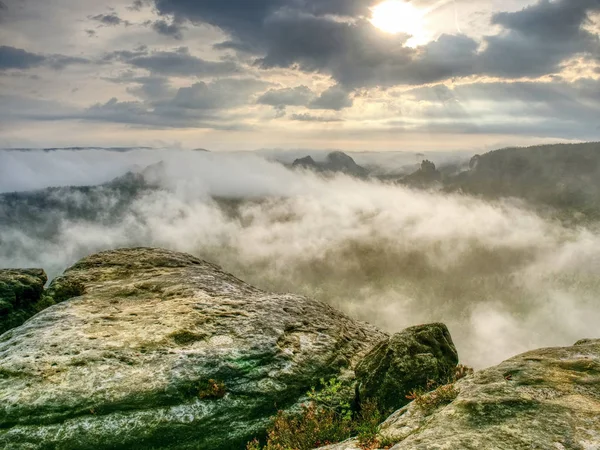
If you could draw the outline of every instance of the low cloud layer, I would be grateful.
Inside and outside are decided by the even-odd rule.
[[[483,367],[534,347],[572,344],[578,339],[595,336],[600,315],[597,306],[600,240],[595,229],[569,229],[540,217],[517,204],[489,203],[468,197],[413,191],[402,187],[341,177],[324,179],[310,173],[295,172],[257,157],[181,152],[138,151],[123,153],[88,151],[51,153],[11,152],[11,159],[3,159],[3,169],[27,176],[34,173],[47,184],[54,184],[52,174],[58,172],[66,183],[79,184],[86,173],[104,174],[90,181],[105,181],[117,173],[132,168],[135,161],[149,164],[164,161],[150,175],[163,187],[126,200],[110,190],[98,191],[91,206],[85,194],[57,189],[51,196],[56,208],[34,224],[11,224],[6,214],[8,196],[0,207],[0,216],[4,224],[0,242],[1,266],[42,266],[54,276],[81,257],[98,250],[137,245],[157,246],[188,252],[220,264],[239,277],[266,289],[295,292],[313,296],[392,332],[420,323],[441,320],[449,325],[464,362]],[[73,217],[63,212],[68,206],[91,207],[97,212],[93,220]],[[1,189],[28,185],[14,178]],[[47,226],[55,230],[49,240],[39,238]],[[116,207],[119,213],[110,217],[102,213]]]

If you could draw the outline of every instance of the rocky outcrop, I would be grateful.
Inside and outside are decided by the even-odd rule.
[[[163,250],[139,248],[101,253],[81,260],[51,284],[48,293],[65,301],[45,310],[0,338],[0,447],[14,449],[58,448],[63,449],[243,449],[247,441],[264,430],[269,418],[280,409],[292,408],[320,378],[351,376],[353,367],[386,335],[370,326],[353,320],[323,303],[295,295],[270,294],[248,285],[211,264],[187,255]]]
[[[12,328],[19,326],[43,308],[43,298],[44,286],[47,281],[47,277],[45,273],[42,269],[21,269],[17,270],[9,269],[0,270],[0,334]]]
[[[522,450],[537,449],[600,449],[600,340],[583,340],[571,347],[542,349],[523,354],[492,368],[479,372],[456,383],[457,397],[448,404],[443,402],[432,409],[425,408],[414,402],[393,414],[381,427],[381,433],[388,442],[396,442],[391,450],[444,449],[470,449],[475,450],[498,449]],[[355,441],[350,441],[326,448],[330,450],[359,450]]]
[[[294,160],[292,167],[297,168],[301,168],[308,169],[320,172],[338,173],[342,173],[356,177],[363,178],[368,176],[368,170],[357,164],[352,157],[340,151],[336,151],[328,154],[324,162],[317,162],[310,156]]]
[[[438,185],[441,186],[442,180],[442,174],[436,167],[434,163],[428,160],[423,160],[419,170],[403,178],[400,182],[406,185],[417,188],[430,188]]]
[[[319,166],[314,159],[310,156],[305,156],[307,157],[297,159],[294,161],[292,166],[295,168],[301,167],[301,168],[317,170],[319,169]]]
[[[429,383],[442,384],[446,383],[453,375],[458,362],[458,355],[447,327],[442,324],[434,324],[414,327],[410,328],[383,341],[372,350],[357,367],[356,374],[359,385],[359,400],[374,399],[379,406],[386,410],[395,410],[407,404],[407,395],[412,391],[426,388]]]

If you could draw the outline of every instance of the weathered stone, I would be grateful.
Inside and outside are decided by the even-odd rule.
[[[21,449],[143,449],[154,448],[185,449],[243,449],[247,441],[264,430],[269,418],[279,409],[292,408],[318,379],[351,374],[355,365],[385,334],[366,324],[351,319],[322,303],[295,295],[269,294],[246,284],[216,266],[181,253],[140,248],[105,252],[83,259],[50,285],[48,293],[78,296],[48,308],[19,327],[4,334],[0,340],[0,448]]]
[[[432,324],[409,328],[379,343],[364,359],[357,367],[356,373],[359,384],[359,393],[361,401],[367,399],[374,399],[382,407],[391,411],[406,405],[409,401],[406,397],[411,391],[426,388],[428,384],[444,384],[451,378],[458,363],[458,355],[447,327],[443,324]]]
[[[41,307],[40,303],[47,278],[45,272],[41,269],[0,269],[0,334],[5,332],[24,323],[28,319],[38,312]]]
[[[448,405],[442,405],[432,413],[423,411],[414,402],[393,414],[381,427],[381,434],[397,443],[391,450],[453,450],[457,449],[476,450],[499,449],[503,450],[558,449],[567,450],[600,449],[600,340],[586,339],[572,347],[543,349],[529,352],[506,361],[498,366],[479,372],[456,383],[456,387],[460,392],[456,399]],[[328,450],[359,450],[355,440],[327,447]]]

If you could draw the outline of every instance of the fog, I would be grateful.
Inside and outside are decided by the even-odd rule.
[[[597,298],[600,291],[600,238],[595,229],[569,228],[539,216],[514,200],[492,203],[470,197],[412,190],[397,185],[353,179],[345,176],[322,177],[312,173],[293,171],[255,155],[232,155],[195,152],[134,150],[126,153],[87,150],[52,152],[0,152],[0,189],[5,192],[61,185],[96,184],[161,161],[165,163],[147,175],[161,188],[148,190],[128,201],[124,214],[112,220],[73,219],[56,208],[40,216],[58,224],[53,237],[42,236],[35,228],[7,220],[6,204],[0,207],[0,267],[43,267],[53,277],[83,256],[101,250],[129,246],[156,246],[187,252],[219,264],[237,276],[263,289],[300,293],[328,302],[355,317],[394,333],[412,325],[440,320],[449,326],[463,362],[481,368],[533,348],[572,344],[581,338],[596,337],[600,314]],[[81,205],[91,201],[84,193],[67,190],[53,193],[61,202]],[[88,206],[106,210],[120,200],[108,190]]]

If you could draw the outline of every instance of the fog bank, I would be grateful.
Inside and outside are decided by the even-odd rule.
[[[164,165],[150,174],[161,189],[149,189],[127,201],[124,213],[113,220],[91,220],[68,216],[56,208],[40,215],[40,220],[56,220],[57,230],[50,240],[40,235],[32,225],[11,223],[6,206],[0,203],[0,266],[5,267],[44,267],[53,277],[83,256],[101,250],[127,246],[156,246],[187,252],[217,263],[239,277],[262,288],[306,294],[329,303],[354,316],[392,332],[420,323],[441,321],[449,325],[463,362],[484,368],[530,348],[571,344],[582,338],[596,337],[600,311],[597,300],[600,289],[600,238],[595,229],[571,229],[539,217],[524,206],[509,202],[491,203],[464,196],[416,191],[395,185],[353,179],[343,176],[323,178],[309,172],[296,172],[253,155],[226,155],[176,151],[152,152],[139,150],[125,153],[85,151],[67,153],[15,152],[2,157],[0,191],[12,191],[62,184],[102,183],[131,169],[138,170],[163,160]],[[65,205],[83,204],[90,199],[81,192],[61,191],[58,195]],[[90,206],[105,210],[119,200],[114,192],[107,192]]]

